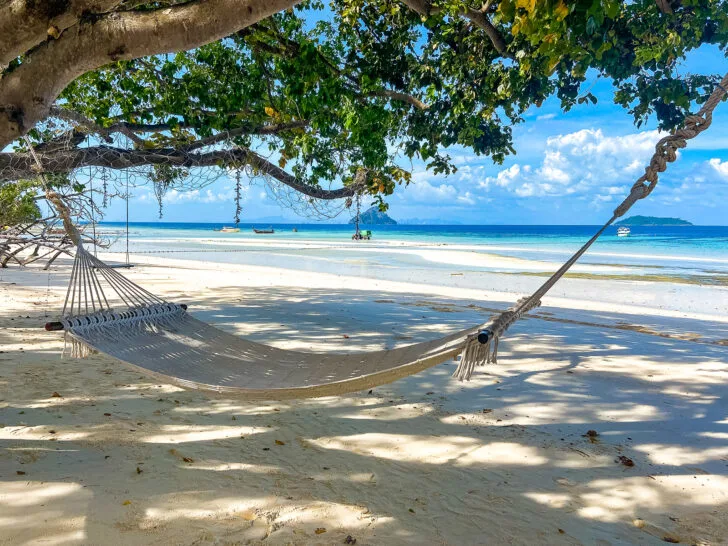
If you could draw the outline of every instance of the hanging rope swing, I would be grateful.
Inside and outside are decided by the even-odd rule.
[[[239,338],[193,318],[182,305],[167,302],[135,284],[86,251],[62,198],[45,183],[42,166],[31,146],[31,151],[40,170],[47,198],[56,207],[68,234],[77,246],[77,250],[62,319],[45,327],[50,330],[65,330],[74,356],[83,356],[94,350],[105,352],[155,377],[186,387],[256,398],[295,398],[342,394],[390,382],[462,355],[454,376],[461,380],[469,379],[476,366],[497,362],[499,340],[511,325],[540,304],[541,300],[611,224],[654,190],[660,173],[677,158],[677,151],[710,126],[713,111],[726,93],[728,77],[727,73],[697,114],[686,117],[682,127],[659,141],[644,175],[636,181],[626,199],[617,207],[609,220],[569,260],[532,294],[480,326],[452,334],[444,338],[391,350],[348,354],[318,354],[283,350]],[[104,291],[111,290],[123,301],[123,309],[112,309]]]

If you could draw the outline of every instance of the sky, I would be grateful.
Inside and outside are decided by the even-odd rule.
[[[644,169],[660,137],[655,120],[637,129],[627,111],[612,102],[614,90],[608,80],[595,80],[591,92],[599,98],[596,105],[581,105],[567,113],[561,112],[557,99],[549,99],[539,108],[534,107],[525,114],[526,121],[513,129],[516,153],[499,166],[465,148],[455,147],[446,149],[459,170],[450,176],[432,174],[419,162],[402,161],[400,165],[413,171],[412,183],[386,199],[390,216],[401,223],[488,224],[516,225],[533,224],[600,224],[606,221]],[[728,225],[728,102],[717,107],[711,127],[688,145],[662,175],[655,191],[631,209],[630,214],[679,217],[700,225]],[[232,222],[235,210],[233,180],[224,176],[207,187],[190,192],[171,192],[165,197],[163,222]],[[309,223],[317,220],[309,215],[300,215],[275,199],[260,181],[248,186],[246,179],[241,222],[272,222]],[[728,60],[715,48],[704,47],[692,53],[682,65],[684,73],[716,74],[728,72]],[[159,221],[157,200],[147,188],[135,188],[130,203],[130,222]],[[124,221],[125,205],[116,200],[106,211],[105,221]],[[352,214],[345,211],[332,222],[347,223]],[[363,208],[371,204],[365,198]]]

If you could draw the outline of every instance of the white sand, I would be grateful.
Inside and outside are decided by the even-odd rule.
[[[59,359],[63,336],[39,328],[59,310],[68,268],[51,276],[37,271],[0,271],[0,544],[343,544],[348,534],[360,544],[662,544],[665,537],[688,544],[718,544],[728,542],[728,319],[726,289],[662,284],[570,280],[534,316],[514,327],[501,349],[501,364],[481,371],[466,385],[451,380],[452,362],[387,386],[351,396],[292,402],[247,403],[243,400],[209,397],[154,382],[103,355],[80,361]],[[129,276],[152,291],[188,305],[195,315],[238,333],[282,347],[306,350],[373,349],[430,338],[482,320],[489,310],[511,304],[515,294],[272,268],[136,258],[153,264],[129,270]],[[632,459],[633,468],[614,462],[620,455]],[[590,429],[600,434],[593,442],[583,436]]]

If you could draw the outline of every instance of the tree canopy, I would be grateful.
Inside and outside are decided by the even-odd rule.
[[[181,52],[165,53],[176,44],[189,45],[164,34],[164,44],[146,48],[121,46],[107,55],[109,64],[83,73],[70,83],[58,79],[58,99],[31,134],[47,170],[63,174],[88,165],[113,169],[144,168],[160,193],[183,182],[196,169],[248,169],[313,198],[341,198],[363,191],[382,198],[410,179],[408,160],[421,159],[438,174],[454,170],[446,148],[459,144],[499,162],[513,152],[512,127],[523,121],[526,110],[556,96],[564,110],[597,100],[588,88],[597,77],[613,81],[616,102],[629,111],[638,126],[654,116],[660,128],[673,129],[712,89],[721,77],[714,74],[684,74],[680,64],[688,53],[708,43],[725,50],[728,43],[728,2],[720,0],[577,0],[499,0],[478,3],[461,0],[335,0],[330,4],[312,0],[291,8],[297,2],[279,3],[285,10],[268,16],[263,10],[226,28],[214,27],[226,36]],[[43,50],[47,53],[71,35],[98,32],[93,25],[110,24],[107,13],[117,18],[146,18],[164,8],[172,12],[208,5],[209,10],[221,9],[218,0],[194,2],[110,2],[110,10],[96,18],[87,14],[66,30],[51,26]],[[21,143],[12,152],[0,154],[0,181],[30,177],[34,164]],[[31,50],[13,57],[0,78],[0,102],[9,81],[17,83],[37,51]],[[180,32],[171,23],[165,33]],[[204,23],[213,27],[205,11]]]

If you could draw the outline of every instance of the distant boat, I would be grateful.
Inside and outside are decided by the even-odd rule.
[[[631,231],[629,227],[621,226],[623,227],[619,227],[617,231],[617,235],[620,237],[625,237],[630,235]]]
[[[216,229],[213,231],[217,231],[225,233],[235,233],[240,232],[240,228],[236,227],[227,227],[227,226],[220,229]]]
[[[267,229],[259,229],[253,228],[254,233],[259,234],[271,234],[275,233],[274,229],[271,227]]]
[[[295,226],[292,230],[292,232],[298,232],[297,228]]]

